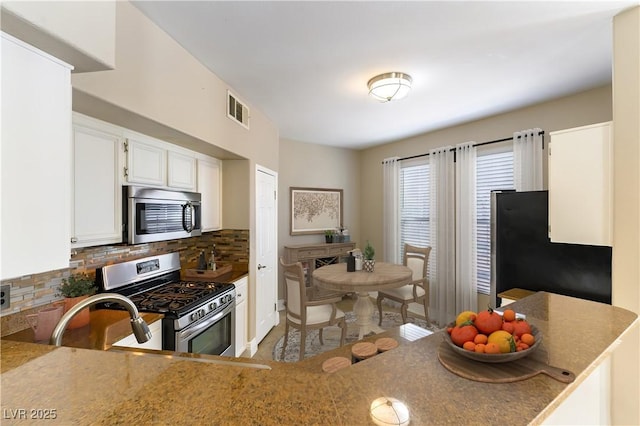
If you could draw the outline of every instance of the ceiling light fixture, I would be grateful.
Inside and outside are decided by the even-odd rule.
[[[370,79],[367,84],[369,90],[369,94],[376,99],[382,102],[387,102],[401,99],[407,96],[411,88],[412,78],[407,74],[400,72],[390,72],[378,75]]]

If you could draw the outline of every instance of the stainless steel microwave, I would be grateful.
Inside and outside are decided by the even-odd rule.
[[[201,194],[192,192],[176,191],[136,186],[123,186],[123,217],[125,221],[123,228],[123,239],[130,244],[135,244],[184,238],[201,235]]]

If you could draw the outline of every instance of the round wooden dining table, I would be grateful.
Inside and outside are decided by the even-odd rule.
[[[385,330],[377,326],[372,319],[374,307],[369,295],[369,291],[376,291],[384,289],[400,287],[410,283],[412,279],[412,270],[404,265],[381,262],[375,262],[374,272],[359,271],[347,272],[346,263],[340,263],[323,266],[315,270],[312,275],[315,283],[318,287],[329,290],[346,293],[355,292],[358,298],[354,305],[354,310],[356,317],[356,323],[359,328],[359,340],[371,332],[379,333]]]

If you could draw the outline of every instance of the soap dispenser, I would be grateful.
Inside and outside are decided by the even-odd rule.
[[[203,270],[207,269],[207,263],[205,259],[205,255],[204,251],[201,251],[198,262],[198,266],[197,269],[199,270]]]
[[[215,244],[214,244],[211,252],[210,259],[209,257],[208,269],[214,271],[216,270],[216,266],[215,255],[216,255]]]
[[[347,272],[354,272],[355,270],[355,263],[356,259],[354,256],[352,251],[349,252],[349,257],[347,257]]]

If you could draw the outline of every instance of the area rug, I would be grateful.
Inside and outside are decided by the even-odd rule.
[[[304,359],[308,358],[321,353],[335,349],[339,347],[341,330],[338,326],[325,327],[323,334],[324,345],[320,344],[319,339],[318,330],[312,330],[308,332],[306,339]],[[300,332],[296,329],[290,328],[289,337],[285,351],[284,357],[281,356],[284,339],[283,335],[275,344],[272,355],[273,360],[284,362],[295,362],[299,361],[300,342]],[[347,324],[347,334],[345,340],[345,344],[351,343],[358,340],[358,328],[355,322],[355,314],[352,312],[345,312]],[[381,327],[385,330],[402,325],[402,318],[400,313],[390,312],[383,312],[383,318]],[[427,324],[425,320],[419,318],[409,317],[407,321],[433,332],[440,330],[437,326],[432,324]],[[376,311],[373,316],[374,324],[378,324],[379,315]]]

